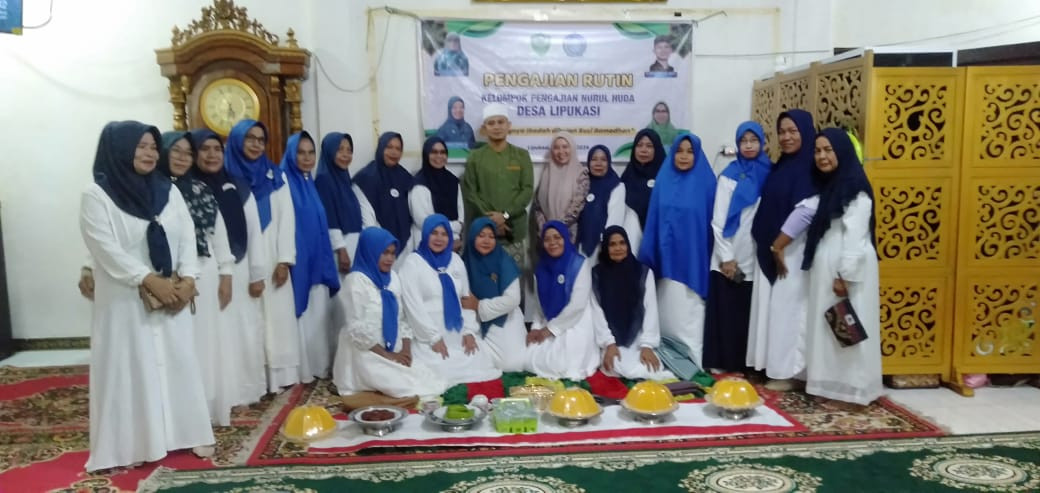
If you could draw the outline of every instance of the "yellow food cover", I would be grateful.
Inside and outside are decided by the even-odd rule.
[[[760,402],[760,398],[753,386],[746,380],[742,378],[728,377],[720,380],[714,384],[711,390],[712,403],[721,407],[732,407],[736,408],[752,406]]]
[[[295,407],[290,413],[285,423],[283,433],[289,440],[308,441],[323,438],[332,433],[336,427],[335,422],[330,413],[324,407],[311,405]]]
[[[595,416],[600,412],[599,406],[595,401],[592,395],[586,390],[576,387],[572,387],[555,393],[549,407],[550,411],[555,415],[570,418],[581,418]]]
[[[630,389],[625,399],[625,403],[629,409],[641,412],[654,413],[669,411],[675,406],[676,401],[670,390],[662,384],[650,381],[644,381],[637,384]]]

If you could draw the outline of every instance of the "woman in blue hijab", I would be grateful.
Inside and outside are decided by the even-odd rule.
[[[673,143],[671,151],[661,168],[652,194],[642,243],[638,258],[658,275],[658,302],[662,335],[682,342],[689,350],[689,358],[701,369],[705,301],[708,295],[708,278],[712,245],[711,219],[716,188],[716,179],[698,137],[688,133],[681,133]]]
[[[332,253],[325,210],[314,184],[314,173],[317,161],[315,142],[308,132],[299,132],[289,137],[280,167],[287,179],[292,198],[295,220],[296,262],[291,269],[291,277],[300,336],[301,352],[300,359],[300,377],[302,382],[311,382],[314,377],[323,378],[328,375],[332,361],[332,351],[336,331],[330,325],[330,299],[340,290],[340,281]]]
[[[401,135],[395,132],[386,132],[380,135],[374,159],[354,176],[354,181],[372,206],[379,226],[389,231],[401,244],[404,252],[412,250],[411,233],[412,221],[408,205],[408,197],[413,185],[413,177],[400,163],[403,150],[403,141]]]
[[[599,365],[599,351],[595,341],[591,295],[591,266],[570,241],[569,229],[563,222],[553,220],[545,223],[541,232],[540,258],[535,271],[535,293],[533,321],[527,337],[527,371],[549,378],[567,378],[573,380],[581,380],[593,374]]]
[[[293,288],[290,282],[290,268],[296,261],[295,217],[290,189],[284,186],[286,179],[283,171],[266,157],[267,129],[262,123],[249,119],[238,122],[231,130],[225,148],[225,167],[230,177],[250,183],[257,209],[261,230],[259,235],[267,265],[265,269],[270,284],[262,288],[262,304],[268,377],[268,392],[279,393],[283,388],[299,382],[300,347]],[[254,284],[249,288],[253,292],[259,288]]]
[[[800,268],[805,244],[804,231],[815,212],[814,197],[817,191],[811,177],[813,166],[813,137],[816,133],[811,114],[798,108],[780,114],[777,120],[778,143],[782,153],[761,189],[759,206],[754,217],[751,233],[756,245],[756,265],[753,288],[746,363],[758,370],[764,370],[771,381],[765,385],[775,391],[791,390],[801,386],[806,366],[805,350],[806,318],[805,304],[807,295],[805,276]]]
[[[92,321],[89,396],[90,454],[85,467],[89,472],[161,459],[171,450],[196,447],[196,453],[211,452],[214,441],[202,378],[196,359],[190,310],[183,309],[194,292],[193,280],[199,275],[193,220],[183,199],[167,178],[156,172],[160,134],[155,127],[131,121],[109,123],[101,132],[93,168],[94,182],[81,194],[80,227],[83,240],[96,266]],[[155,310],[147,309],[141,295],[145,290],[165,306]],[[185,280],[178,289],[170,278],[175,272]]]
[[[765,149],[765,136],[762,127],[754,122],[748,121],[739,125],[736,132],[737,159],[730,163],[719,176],[715,200],[712,228],[715,240],[711,263],[709,294],[707,302],[703,364],[709,369],[740,371],[746,368],[747,339],[755,261],[754,241],[751,237],[751,226],[757,207],[762,187],[770,171],[771,163]]]
[[[630,247],[625,229],[615,225],[606,228],[599,252],[599,262],[592,270],[594,316],[597,344],[603,351],[601,368],[605,374],[632,379],[657,379],[674,378],[673,374],[664,368],[656,350],[660,344],[659,320],[654,273],[648,267],[637,260]]]
[[[520,309],[521,295],[518,266],[512,258],[497,242],[497,231],[494,223],[489,217],[478,217],[470,226],[463,255],[472,295],[478,300],[477,314],[485,347],[489,350],[496,367],[504,371],[523,371],[526,354],[526,331],[523,314]]]
[[[589,187],[586,203],[579,216],[577,240],[580,252],[595,264],[598,258],[597,254],[604,228],[613,225],[621,225],[625,224],[626,206],[626,188],[613,168],[609,149],[602,145],[595,145],[589,151],[586,164],[589,171]]]
[[[448,116],[437,131],[436,136],[443,140],[449,149],[472,149],[475,144],[475,134],[470,124],[465,121],[465,104],[462,98],[458,96],[452,96],[448,102]]]
[[[403,293],[404,307],[416,337],[415,359],[429,367],[450,386],[461,383],[482,382],[495,379],[501,376],[479,335],[481,329],[476,317],[478,300],[470,294],[468,276],[462,259],[452,251],[453,242],[449,220],[443,215],[433,214],[424,221],[421,238],[415,251],[408,255],[399,271],[404,284]]]
[[[401,279],[392,270],[400,243],[387,230],[371,226],[361,232],[352,268],[343,287],[348,303],[346,322],[340,331],[333,370],[333,380],[348,409],[376,403],[413,407],[420,397],[437,397],[447,388],[445,382],[424,365],[413,359],[413,331],[406,319],[401,292]]]

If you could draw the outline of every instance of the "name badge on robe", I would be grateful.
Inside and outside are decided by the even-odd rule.
[[[273,179],[274,177],[274,172],[272,169],[268,169],[266,173],[266,178],[269,179]]]
[[[558,274],[557,280],[558,284],[564,284],[566,280],[564,274],[560,274],[559,276]]]
[[[491,273],[490,276],[490,278],[492,281],[497,283],[498,278],[497,273]]]
[[[654,188],[656,180],[654,179],[649,179],[647,182],[647,187],[650,188]]]
[[[593,193],[589,193],[586,198],[587,203],[591,203],[595,201],[595,196]]]
[[[398,198],[400,196],[400,192],[395,188],[391,188],[389,192],[390,196],[394,198]]]

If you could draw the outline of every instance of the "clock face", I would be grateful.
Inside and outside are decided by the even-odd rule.
[[[250,86],[239,80],[230,78],[222,78],[212,82],[204,89],[199,102],[202,119],[206,126],[215,132],[226,137],[234,125],[242,119],[258,119],[260,114],[259,100],[256,93]]]

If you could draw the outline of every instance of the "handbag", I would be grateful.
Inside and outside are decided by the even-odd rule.
[[[166,308],[162,301],[149,291],[142,285],[139,288],[139,294],[145,307],[146,311],[150,312]],[[197,297],[199,293],[196,287],[193,293],[192,297],[187,305],[189,307],[192,314],[196,313],[195,297]],[[181,277],[175,272],[171,278],[171,280],[175,285],[181,282]],[[180,310],[175,311],[179,312]]]
[[[859,343],[867,339],[867,335],[848,297],[844,297],[825,311],[824,316],[826,321],[837,340],[842,347],[848,347]]]

